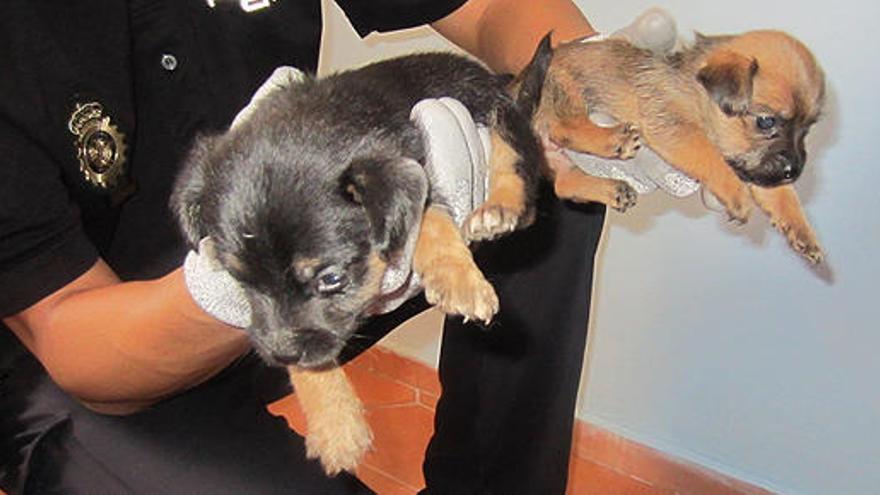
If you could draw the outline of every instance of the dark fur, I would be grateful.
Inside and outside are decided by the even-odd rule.
[[[492,126],[522,157],[516,169],[524,179],[531,205],[539,170],[533,162],[542,160],[541,144],[505,87],[507,79],[492,74],[480,65],[457,55],[436,53],[408,56],[373,64],[360,69],[294,85],[272,94],[269,100],[261,102],[253,118],[226,134],[199,139],[184,167],[171,200],[188,242],[194,246],[206,235],[213,239],[220,262],[246,289],[254,315],[249,329],[257,348],[270,363],[318,366],[330,363],[370,309],[378,270],[401,249],[407,233],[416,227],[419,210],[426,208],[425,187],[418,171],[425,158],[421,134],[410,120],[410,108],[421,99],[449,96],[460,100],[471,112],[476,123]],[[322,277],[346,276],[348,282],[338,290],[322,291]],[[428,193],[427,204],[444,202],[443,198]]]

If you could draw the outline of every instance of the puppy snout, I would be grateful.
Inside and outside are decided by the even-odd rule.
[[[337,356],[342,347],[342,341],[331,332],[319,330],[306,329],[296,331],[291,340],[291,344],[282,349],[276,349],[271,352],[271,358],[278,363],[284,365],[293,365],[305,368],[316,368],[330,364]]]
[[[803,169],[804,157],[797,154],[789,150],[785,150],[780,153],[778,163],[779,162],[781,183],[789,183],[795,181],[800,175]]]
[[[784,166],[782,171],[783,179],[787,181],[795,180],[796,174],[794,167],[789,163]]]
[[[805,156],[789,150],[783,150],[767,156],[760,166],[753,170],[736,170],[741,179],[765,187],[774,187],[788,184],[793,182],[800,176],[803,169]]]

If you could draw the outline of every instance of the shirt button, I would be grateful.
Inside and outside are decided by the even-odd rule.
[[[165,70],[169,71],[173,71],[177,68],[178,64],[178,60],[174,55],[170,54],[163,54],[161,57],[161,65]]]

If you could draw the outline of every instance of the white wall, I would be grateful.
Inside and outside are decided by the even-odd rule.
[[[880,7],[876,2],[849,0],[833,2],[739,0],[735,2],[584,0],[578,1],[598,30],[614,30],[651,5],[664,6],[676,16],[681,29],[716,33],[775,27],[791,32],[810,45],[827,72],[828,100],[825,114],[808,138],[809,165],[797,186],[806,210],[829,255],[830,271],[815,273],[796,257],[760,215],[743,228],[728,227],[716,213],[706,211],[698,199],[673,200],[659,193],[641,198],[639,206],[625,214],[610,213],[599,261],[590,341],[578,416],[643,443],[786,494],[856,495],[880,493],[880,330],[875,283],[880,270],[875,254],[880,243],[880,169],[875,164],[880,136],[878,89],[880,85],[878,26]],[[449,48],[425,29],[359,43],[341,19],[330,16],[327,33],[332,39],[322,63],[323,70],[332,70],[399,53],[428,48]],[[437,316],[429,315],[393,337],[391,345],[429,363],[435,360]]]

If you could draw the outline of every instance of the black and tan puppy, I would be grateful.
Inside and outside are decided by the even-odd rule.
[[[743,222],[749,217],[752,204],[757,204],[786,237],[793,248],[813,263],[820,263],[824,256],[791,184],[802,172],[806,159],[804,137],[819,115],[824,97],[824,76],[811,51],[791,36],[779,31],[755,31],[733,36],[698,36],[694,45],[672,55],[659,55],[618,39],[560,45],[553,55],[536,121],[537,130],[554,145],[609,158],[630,159],[643,142],[668,163],[698,181],[721,201],[731,218]],[[563,160],[552,160],[551,169],[558,196],[581,201],[600,201],[622,210],[632,205],[636,194],[624,182],[587,176]],[[620,124],[610,127],[598,127],[589,117],[593,112],[612,116]]]
[[[467,240],[490,239],[528,223],[533,215],[533,197],[543,155],[540,139],[532,132],[530,116],[522,113],[506,87],[508,79],[492,74],[476,62],[449,53],[408,55],[324,78],[295,83],[275,91],[260,102],[246,122],[221,135],[199,139],[177,183],[171,204],[191,245],[208,236],[212,240],[217,260],[244,288],[252,310],[251,325],[248,330],[256,348],[269,364],[288,366],[308,422],[309,456],[320,457],[328,473],[353,468],[371,440],[357,397],[334,361],[344,344],[371,313],[383,295],[382,277],[392,265],[410,261],[403,252],[410,237],[419,233],[411,260],[430,301],[445,312],[487,322],[498,309],[497,296],[472,259]],[[492,153],[489,162],[488,200],[460,227],[453,222],[442,197],[433,190],[422,169],[427,154],[422,134],[410,118],[411,108],[422,99],[452,97],[465,105],[476,123],[491,128]],[[529,94],[541,94],[534,86]]]

